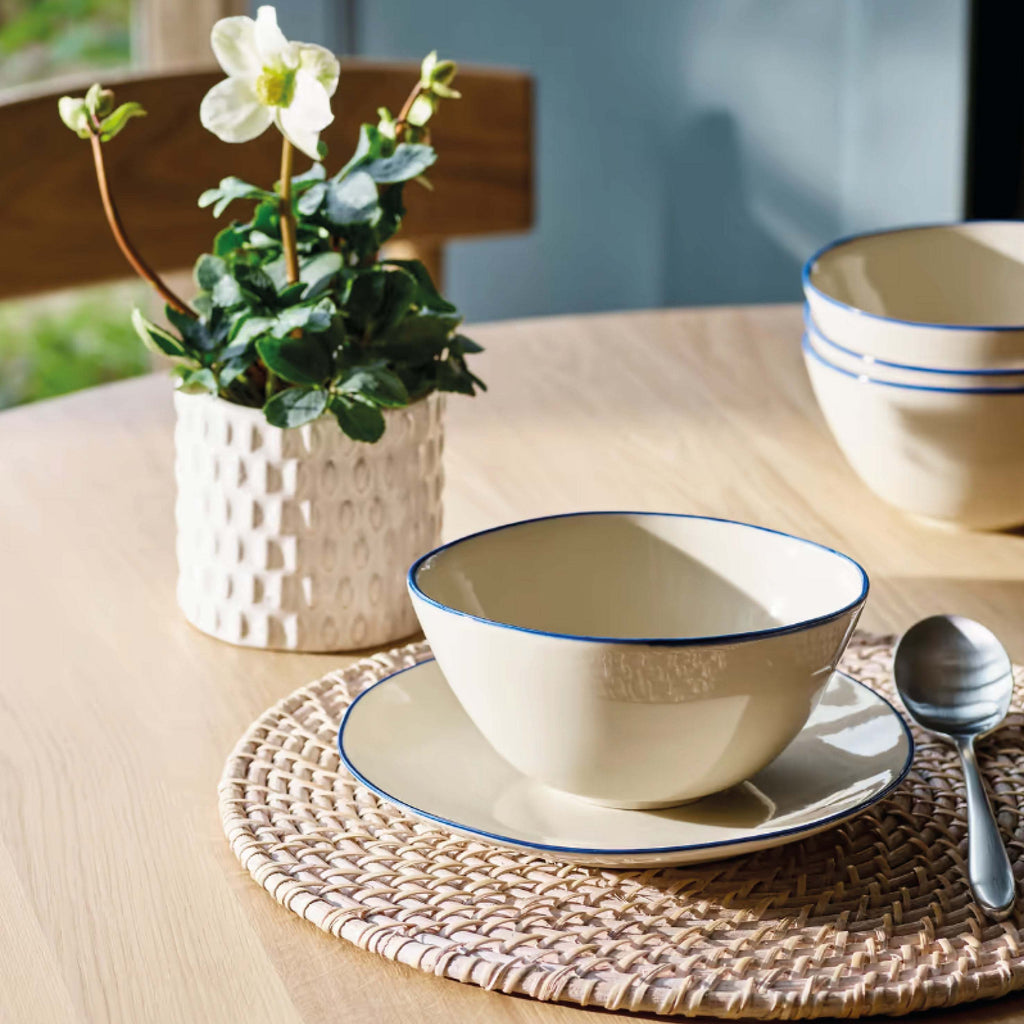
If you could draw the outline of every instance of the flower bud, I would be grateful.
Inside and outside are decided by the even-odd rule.
[[[420,88],[426,93],[439,98],[460,98],[461,93],[449,87],[457,72],[457,64],[451,60],[439,60],[436,51],[432,51],[422,62],[421,71]]]
[[[418,127],[423,127],[428,121],[436,109],[436,101],[431,93],[425,92],[417,96],[411,106],[407,115],[408,124]]]
[[[433,84],[449,85],[457,72],[457,64],[451,60],[446,60],[438,62],[434,67],[431,76],[431,80]]]
[[[85,102],[88,112],[97,117],[104,117],[113,110],[114,100],[113,90],[105,89],[98,83],[94,83],[86,93]]]
[[[390,139],[394,140],[396,137],[396,120],[387,107],[380,107],[377,111],[379,119],[378,128],[381,134]]]
[[[420,84],[423,89],[429,89],[433,81],[433,73],[438,61],[437,50],[430,52],[423,60],[421,66],[421,75]]]
[[[73,131],[82,139],[88,138],[90,134],[88,110],[84,98],[78,97],[62,96],[58,102],[58,109],[61,119],[69,129]]]

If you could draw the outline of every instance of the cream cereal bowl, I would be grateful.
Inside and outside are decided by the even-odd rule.
[[[844,368],[826,358],[805,336],[803,345],[804,359],[817,401],[840,449],[865,484],[883,499],[904,510],[936,521],[980,529],[1000,529],[1024,523],[1024,388],[960,388],[899,384]]]
[[[493,747],[519,771],[554,788],[606,806],[654,809],[693,800],[743,781],[771,762],[803,728],[846,645],[868,592],[866,572],[849,557],[806,540],[748,524],[688,515],[621,512],[585,512],[513,523],[457,540],[421,557],[409,571],[409,588],[415,609],[443,674],[470,718]]]
[[[824,335],[813,321],[809,309],[805,307],[805,333],[813,349],[838,368],[882,382],[928,388],[961,389],[976,391],[1000,390],[1007,388],[1024,388],[1024,371],[1010,372],[1004,370],[970,373],[896,365],[854,352],[839,345]]]
[[[1024,369],[1024,223],[1016,221],[979,221],[897,229],[845,238],[818,250],[803,267],[804,292],[817,327],[833,342],[861,354],[912,367],[974,372],[995,369]]]

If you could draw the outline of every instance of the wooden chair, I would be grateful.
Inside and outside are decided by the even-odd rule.
[[[197,195],[229,174],[269,187],[279,173],[280,139],[275,129],[244,145],[225,144],[201,127],[197,113],[203,94],[224,75],[206,70],[156,75],[99,76],[116,92],[117,101],[138,100],[150,116],[133,121],[122,135],[104,147],[110,181],[129,235],[146,259],[160,271],[183,270],[209,249],[215,233],[232,218],[231,208],[218,220],[196,206]],[[125,277],[130,273],[105,224],[95,185],[89,147],[59,122],[56,99],[63,94],[81,95],[89,83],[79,81],[52,93],[27,95],[0,105],[0,134],[9,157],[0,163],[0,299]],[[462,68],[456,81],[464,98],[444,103],[431,127],[440,158],[429,176],[436,189],[431,193],[411,182],[405,193],[409,213],[395,244],[424,261],[442,284],[442,244],[446,239],[527,230],[533,223],[532,154],[532,80],[522,72]],[[418,65],[343,59],[340,83],[333,102],[336,120],[322,135],[329,148],[328,170],[341,166],[353,151],[361,121],[375,122],[378,105],[397,111],[419,74]],[[296,173],[304,169],[303,157],[297,154]]]

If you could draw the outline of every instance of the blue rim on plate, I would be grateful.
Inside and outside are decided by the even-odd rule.
[[[921,230],[958,227],[967,224],[1019,224],[1024,232],[1024,225],[1021,221],[992,219],[985,219],[913,224],[890,229],[867,231],[844,236],[821,247],[810,256],[802,268],[801,279],[805,292],[809,290],[825,301],[855,315],[879,321],[907,326],[944,330],[979,331],[994,332],[1024,331],[1024,325],[989,325],[949,324],[901,319],[862,310],[827,294],[813,284],[810,276],[816,262],[829,251],[861,239]]]
[[[681,513],[602,510],[563,513],[526,519],[481,530],[441,545],[419,557],[411,566],[407,575],[407,585],[416,597],[439,610],[488,625],[530,634],[560,639],[630,645],[665,646],[706,646],[739,643],[794,633],[835,620],[864,603],[869,591],[868,575],[861,565],[848,555],[822,544],[770,528],[723,518]],[[425,594],[418,585],[416,577],[421,566],[431,558],[464,542],[486,535],[538,522],[603,515],[616,516],[641,516],[684,519],[723,523],[775,535],[807,545],[837,556],[852,565],[861,575],[861,589],[858,597],[837,610],[794,623],[745,632],[708,636],[639,638],[570,634],[521,626],[492,619],[451,607]]]
[[[851,349],[827,337],[813,319],[809,304],[805,302],[803,309],[803,320],[806,332],[825,345],[846,355],[863,361],[867,364],[900,370],[941,375],[957,375],[973,377],[1000,377],[1013,376],[1024,377],[1024,365],[1018,368],[997,368],[968,370],[918,366],[887,360]]]
[[[804,353],[830,370],[861,383],[912,391],[954,394],[983,395],[1017,395],[1024,394],[1024,387],[984,387],[972,388],[931,385],[915,385],[885,380],[866,373],[859,373],[834,364],[814,348],[806,331],[801,342]]]
[[[767,832],[741,839],[723,840],[679,846],[611,849],[574,847],[537,843],[485,831],[437,815],[404,801],[376,785],[362,774],[351,762],[344,749],[344,732],[350,716],[360,701],[373,690],[401,675],[436,660],[429,658],[393,673],[368,687],[357,695],[346,710],[338,729],[337,744],[340,758],[346,769],[356,780],[383,799],[417,816],[457,831],[518,848],[579,856],[635,857],[737,847],[825,829],[855,816],[886,797],[904,780],[910,769],[916,751],[913,736],[904,718],[888,699],[847,673],[837,670],[832,675],[840,675],[866,691],[886,705],[899,723],[908,744],[906,760],[892,781],[881,790],[852,807],[828,815],[812,823]]]

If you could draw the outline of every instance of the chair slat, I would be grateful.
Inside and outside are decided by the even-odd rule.
[[[230,173],[267,186],[278,176],[280,137],[273,129],[246,145],[225,145],[200,126],[197,109],[205,92],[224,76],[219,72],[202,71],[157,75],[106,76],[120,100],[137,99],[150,115],[132,122],[122,135],[105,147],[110,180],[131,238],[152,264],[163,271],[189,267],[200,252],[207,251],[217,230],[231,219],[231,209],[218,221],[195,205],[199,193]],[[84,91],[80,86],[0,104],[0,132],[8,158],[0,163],[0,299],[127,276],[126,263],[107,232],[95,186],[89,148],[59,121],[55,105],[59,94]],[[411,182],[405,192],[409,213],[399,238],[429,247],[449,238],[527,230],[533,221],[532,81],[524,72],[461,68],[458,83],[464,99],[444,103],[432,128],[440,159],[430,173],[433,193]],[[344,60],[334,107],[337,119],[322,136],[329,146],[328,168],[340,166],[353,151],[360,122],[376,120],[375,108],[384,104],[396,112],[419,73],[416,65]],[[240,204],[234,216],[246,215]]]

